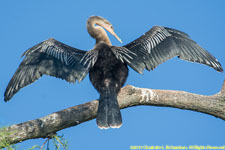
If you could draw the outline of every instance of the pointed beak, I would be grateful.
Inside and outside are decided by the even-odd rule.
[[[115,37],[116,37],[117,40],[121,43],[122,43],[122,41],[113,30],[112,28],[107,25],[103,25],[103,27]]]
[[[121,43],[123,43],[121,39],[117,36],[117,34],[113,31],[114,32],[109,32],[114,36],[115,36],[117,40]]]

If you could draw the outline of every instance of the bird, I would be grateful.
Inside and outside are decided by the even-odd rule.
[[[50,38],[36,45],[25,51],[22,55],[24,58],[14,74],[5,90],[4,97],[5,102],[9,101],[20,89],[34,82],[44,75],[52,76],[63,79],[69,82],[75,83],[76,81],[81,82],[89,72],[89,78],[95,89],[99,92],[100,96],[99,101],[96,119],[97,125],[100,129],[119,128],[122,124],[122,119],[117,97],[120,90],[124,85],[128,76],[128,66],[138,73],[143,74],[144,69],[150,71],[156,68],[160,64],[174,57],[184,60],[198,63],[206,65],[214,69],[219,72],[223,71],[222,66],[216,58],[190,38],[188,34],[178,30],[161,26],[154,26],[144,34],[135,40],[123,46],[113,46],[107,34],[107,31],[115,37],[118,41],[122,43],[121,39],[117,36],[111,23],[101,16],[90,16],[86,22],[87,30],[91,37],[95,39],[96,43],[92,49],[88,51],[75,48],[65,44],[52,38]]]

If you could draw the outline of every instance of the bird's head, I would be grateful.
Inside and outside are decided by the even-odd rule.
[[[92,25],[94,25],[95,29],[101,30],[101,27],[105,29],[115,37],[116,37],[117,40],[122,43],[122,41],[117,35],[114,31],[112,24],[107,20],[105,18],[98,16],[92,16],[88,19],[87,24],[88,25],[89,25],[93,27]],[[92,36],[92,37],[94,36],[89,32]],[[89,29],[90,31],[90,28]],[[97,36],[93,35],[96,36],[94,38]]]

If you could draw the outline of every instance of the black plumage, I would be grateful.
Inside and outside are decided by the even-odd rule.
[[[98,58],[93,67],[90,69],[89,74],[90,79],[93,85],[98,91],[100,93],[99,106],[97,114],[97,123],[100,128],[109,128],[107,127],[117,128],[121,126],[122,122],[121,114],[120,111],[117,99],[117,95],[121,88],[124,84],[128,75],[128,69],[126,64],[122,62],[118,59],[116,57],[112,50],[111,46],[108,45],[100,42],[101,43],[96,44],[95,50],[98,51]]]
[[[81,81],[88,73],[93,86],[97,89],[100,94],[99,105],[97,116],[97,123],[100,128],[119,127],[122,125],[122,121],[120,111],[117,100],[117,95],[121,88],[124,84],[128,75],[128,65],[139,73],[143,73],[143,69],[152,70],[165,61],[176,56],[181,59],[193,62],[204,64],[209,66],[220,72],[223,71],[222,67],[218,60],[192,40],[189,37],[186,33],[173,29],[159,26],[155,26],[142,36],[130,43],[122,47],[112,46],[107,34],[103,28],[107,30],[112,34],[120,41],[121,41],[114,32],[111,23],[102,17],[97,16],[93,16],[88,19],[87,24],[88,33],[94,38],[96,39],[96,45],[92,50],[88,51],[80,50],[69,46],[51,38],[34,46],[26,51],[22,56],[26,56],[13,76],[8,85],[5,92],[5,101],[10,100],[14,94],[24,87],[32,83],[44,74],[61,78],[69,82]]]

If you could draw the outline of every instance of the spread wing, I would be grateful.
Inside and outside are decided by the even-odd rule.
[[[89,52],[84,51],[74,48],[55,40],[51,38],[47,40],[38,44],[24,52],[22,56],[26,56],[25,57],[13,76],[8,85],[5,92],[4,96],[5,96],[4,100],[7,101],[11,99],[13,95],[17,92],[22,88],[32,83],[39,78],[44,74],[52,76],[63,79],[69,82],[74,82],[74,84],[77,79],[80,82],[88,73],[91,66],[93,66],[96,60],[98,54],[94,51],[87,51]]]
[[[193,62],[204,64],[209,66],[220,72],[224,71],[223,70],[221,65],[215,57],[198,45],[195,41],[191,40],[187,34],[183,32],[173,29],[157,26],[155,26],[139,38],[128,44],[122,47],[112,47],[113,51],[118,59],[125,62],[137,72],[142,73],[145,68],[148,70],[152,70],[165,61],[172,58],[176,56],[181,59]]]

